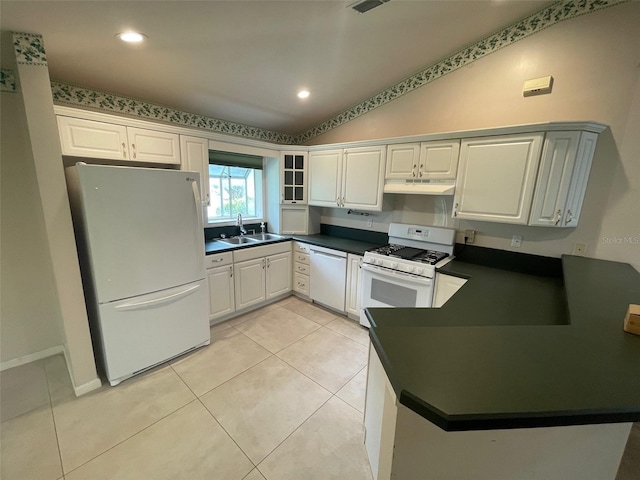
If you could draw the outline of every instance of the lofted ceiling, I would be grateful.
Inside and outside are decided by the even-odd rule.
[[[536,12],[554,2],[537,0],[393,0],[361,15],[348,6],[354,1],[327,0],[131,1],[19,1],[1,0],[0,5],[0,27],[4,31],[42,34],[52,80],[141,100],[188,112],[287,134],[299,134],[331,118],[463,48]],[[115,35],[131,28],[148,35],[147,41],[140,45],[123,44]],[[302,88],[310,89],[311,96],[300,101],[295,94]]]

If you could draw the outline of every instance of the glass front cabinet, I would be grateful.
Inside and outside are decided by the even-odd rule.
[[[283,152],[281,158],[282,178],[281,191],[281,204],[299,204],[303,205],[307,204],[307,170],[308,156],[307,152]]]

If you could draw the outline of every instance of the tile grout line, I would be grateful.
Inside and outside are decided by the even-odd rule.
[[[58,457],[60,461],[60,467],[62,475],[62,479],[64,480],[65,476],[63,459],[61,453],[60,440],[58,435],[58,431],[57,427],[56,418],[53,407],[53,403],[50,385],[49,377],[49,373],[46,368],[45,364],[43,362],[43,367],[47,384],[47,389],[49,400],[49,406],[51,413],[52,420],[56,439],[56,443],[58,452]]]
[[[71,473],[102,456],[113,449],[138,435],[170,416],[197,400],[197,398],[195,398],[173,411],[143,428],[137,432],[122,440],[118,442],[99,454],[95,456],[78,466],[74,468],[68,472],[62,472],[66,475]]]

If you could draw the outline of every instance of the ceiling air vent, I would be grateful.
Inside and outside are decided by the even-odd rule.
[[[391,0],[363,0],[350,5],[351,8],[360,13],[364,13]]]

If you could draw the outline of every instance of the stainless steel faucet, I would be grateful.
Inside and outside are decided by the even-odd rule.
[[[247,232],[245,228],[243,226],[242,216],[241,213],[238,213],[237,217],[237,221],[236,225],[239,227],[241,236],[242,235],[245,235]]]

